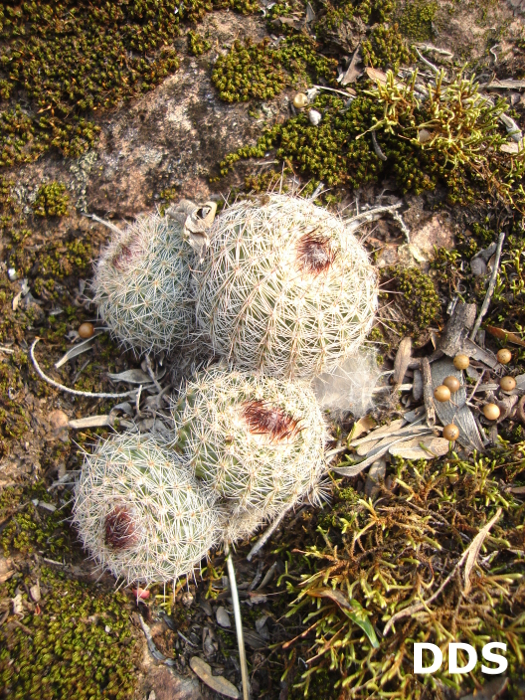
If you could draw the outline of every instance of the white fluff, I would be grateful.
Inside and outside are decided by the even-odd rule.
[[[337,413],[351,412],[356,418],[362,417],[374,407],[373,393],[381,376],[381,372],[377,364],[375,351],[368,349],[347,359],[332,372],[323,374],[314,379],[312,387],[321,407]]]

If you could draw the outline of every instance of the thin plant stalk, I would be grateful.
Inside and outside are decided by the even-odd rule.
[[[226,560],[233,606],[234,617],[238,644],[239,657],[241,672],[243,700],[250,700],[249,683],[248,669],[243,635],[242,620],[234,567],[230,547],[227,541],[225,547]]]

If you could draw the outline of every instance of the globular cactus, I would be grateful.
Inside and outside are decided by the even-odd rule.
[[[176,446],[197,478],[225,502],[232,517],[231,528],[239,537],[250,532],[266,519],[279,514],[284,508],[297,502],[314,488],[325,470],[324,449],[326,438],[326,426],[313,392],[304,384],[233,371],[226,372],[217,367],[200,374],[186,386],[172,412],[177,431]]]
[[[185,343],[194,327],[194,302],[191,291],[191,275],[190,266],[194,264],[194,253],[184,234],[184,225],[178,221],[157,215],[147,215],[140,217],[119,234],[115,235],[98,262],[93,285],[99,314],[117,338],[127,347],[146,352],[170,351],[173,347]]]
[[[237,202],[220,214],[209,230],[209,249],[201,261],[197,277],[197,323],[208,334],[214,350],[243,371],[259,371],[274,377],[308,379],[334,368],[345,358],[354,354],[371,328],[377,306],[378,290],[376,275],[364,248],[342,219],[317,206],[311,201],[292,196],[271,194],[263,202],[256,200]]]
[[[162,449],[152,437],[129,433],[111,437],[99,445],[94,454],[87,455],[76,490],[74,509],[74,520],[84,545],[95,559],[115,575],[136,583],[168,582],[193,572],[207,553],[219,540],[219,512],[210,491],[196,481],[179,456]]]

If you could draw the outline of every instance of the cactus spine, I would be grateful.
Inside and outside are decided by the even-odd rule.
[[[180,457],[161,448],[152,437],[144,437],[135,432],[111,437],[99,445],[94,454],[86,456],[80,479],[77,485],[74,509],[74,520],[84,545],[95,559],[115,575],[137,583],[169,582],[181,576],[190,574],[219,539],[219,514],[212,495],[203,485],[199,485],[182,462]]]
[[[357,350],[371,327],[377,305],[377,279],[364,248],[341,219],[308,201],[296,197],[273,194],[262,204],[256,201],[241,201],[222,212],[209,230],[210,246],[200,265],[197,282],[197,323],[209,335],[214,350],[244,371],[260,371],[274,377],[310,379],[324,371],[329,371]]]
[[[185,342],[194,328],[194,301],[191,294],[191,277],[190,266],[193,262],[193,252],[184,235],[184,226],[180,222],[156,215],[141,216],[118,235],[114,236],[98,263],[94,281],[95,300],[100,315],[114,334],[125,346],[142,351],[170,351],[175,346]]]
[[[177,447],[197,478],[214,492],[218,498],[224,499],[232,519],[230,531],[249,535],[263,520],[279,514],[285,506],[294,504],[314,488],[325,469],[324,456],[326,427],[314,395],[306,385],[233,371],[227,372],[215,368],[198,375],[194,381],[189,382],[179,401],[171,410],[177,429]]]

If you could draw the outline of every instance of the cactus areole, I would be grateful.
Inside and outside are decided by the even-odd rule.
[[[317,206],[311,201],[292,196],[274,194],[267,196],[264,203],[255,200],[237,202],[219,215],[209,230],[209,247],[202,259],[197,274],[197,323],[209,337],[213,349],[240,369],[285,378],[310,378],[334,368],[345,358],[356,352],[373,324],[378,298],[377,277],[364,248],[342,219]]]

